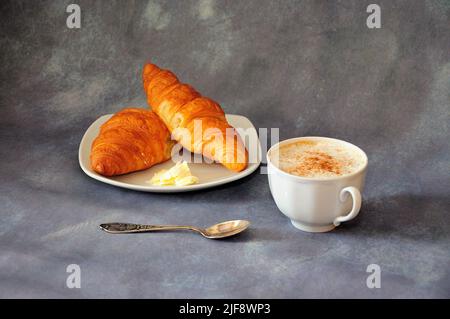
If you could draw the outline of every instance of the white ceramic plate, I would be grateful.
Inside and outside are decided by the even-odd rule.
[[[238,173],[230,171],[220,164],[194,163],[188,163],[193,175],[199,178],[199,184],[184,186],[155,186],[147,183],[158,170],[171,168],[176,163],[171,160],[167,161],[154,166],[146,170],[113,177],[105,177],[93,171],[90,164],[90,156],[91,146],[93,141],[99,133],[100,126],[108,120],[113,114],[109,114],[100,117],[87,129],[81,141],[79,149],[79,162],[82,169],[87,175],[102,182],[116,186],[140,191],[153,192],[181,192],[190,191],[208,188],[228,183],[242,178],[249,175],[259,167],[261,160],[261,147],[256,130],[250,120],[244,116],[227,114],[226,117],[228,122],[237,129],[245,144],[249,153],[249,165],[245,170]]]

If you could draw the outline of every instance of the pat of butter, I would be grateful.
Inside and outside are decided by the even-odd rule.
[[[168,170],[164,169],[156,173],[153,177],[149,182],[154,185],[161,186],[175,185],[176,186],[185,186],[197,183],[198,182],[198,178],[192,175],[186,161],[180,161],[174,166]]]

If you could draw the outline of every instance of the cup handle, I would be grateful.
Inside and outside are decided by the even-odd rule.
[[[351,212],[346,215],[337,217],[333,222],[334,226],[338,226],[341,224],[340,223],[348,221],[356,217],[360,211],[362,199],[361,200],[361,195],[360,191],[356,188],[352,186],[344,188],[343,188],[340,193],[340,199],[342,202],[345,201],[346,197],[346,193],[350,193],[352,197],[353,201],[353,206]]]

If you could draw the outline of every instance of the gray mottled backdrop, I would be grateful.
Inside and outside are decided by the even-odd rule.
[[[0,36],[0,297],[291,297],[450,297],[450,176],[450,0],[376,1],[382,9],[382,29],[366,28],[366,6],[373,1],[213,1],[101,1],[63,1],[0,1]],[[226,112],[246,115],[258,127],[279,127],[281,138],[314,135],[342,138],[362,147],[369,155],[370,162],[362,214],[355,220],[328,234],[307,234],[294,229],[273,203],[265,176],[256,173],[243,180],[209,191],[169,195],[142,193],[107,186],[86,177],[78,166],[77,151],[83,132],[98,117],[126,106],[146,106],[139,75],[146,59],[175,71],[180,78],[221,103]],[[155,223],[188,223],[204,225],[232,218],[248,218],[254,224],[249,232],[228,241],[210,241],[191,234],[162,233],[131,236],[113,236],[98,231],[98,223],[113,220]],[[366,266],[372,263],[380,264],[383,284],[379,290],[366,288]],[[81,5],[82,29],[66,28],[66,6],[72,2]],[[73,263],[81,265],[82,289],[66,288],[66,266]]]

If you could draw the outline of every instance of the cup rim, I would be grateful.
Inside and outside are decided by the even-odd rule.
[[[366,153],[359,147],[349,142],[335,138],[318,136],[304,136],[300,137],[290,138],[279,142],[270,147],[266,155],[267,164],[271,166],[274,170],[283,175],[294,179],[299,181],[318,182],[327,182],[341,180],[353,177],[357,175],[366,170],[368,163],[368,158]],[[288,144],[302,139],[313,139],[330,140],[345,144],[349,146],[357,149],[363,156],[364,160],[364,164],[359,169],[352,173],[340,176],[328,177],[315,178],[309,177],[304,177],[290,174],[282,170],[273,163],[270,158],[270,154],[275,148],[279,147],[284,144]]]

